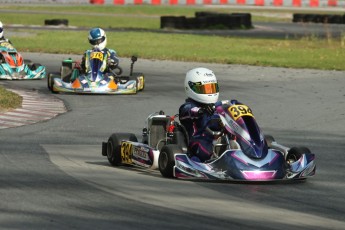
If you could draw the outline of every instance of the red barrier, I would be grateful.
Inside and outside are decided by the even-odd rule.
[[[104,4],[104,0],[90,0],[90,4]]]
[[[337,0],[328,0],[328,6],[337,6]]]
[[[161,0],[151,0],[151,4],[154,5],[160,5],[161,4]]]
[[[126,0],[114,0],[113,3],[113,4],[118,5],[124,5],[125,1]]]
[[[327,6],[332,7],[341,7],[343,2],[338,0],[306,0],[309,2],[301,2],[304,0],[286,0],[290,4],[294,7],[301,7],[302,5],[308,7],[321,7],[327,4]],[[200,0],[168,0],[168,5],[178,5],[182,4],[189,5],[196,5],[200,4],[205,5],[210,5],[215,4],[214,1],[216,0],[202,0],[201,2],[197,2]],[[268,0],[270,1],[264,0],[254,0],[254,5],[259,6],[271,5],[276,6],[287,6],[283,4],[285,0]],[[127,4],[142,5],[147,3],[142,0],[113,0],[113,5],[123,5]],[[223,5],[232,4],[236,3],[234,4],[241,5],[251,4],[253,3],[246,0],[218,0],[218,4]],[[165,2],[161,0],[149,0],[149,4],[154,5],[158,5],[165,4]],[[89,0],[90,4],[106,4],[106,0]]]
[[[274,6],[282,6],[283,4],[283,0],[274,0],[273,3]]]
[[[259,6],[263,6],[265,4],[264,1],[265,0],[255,0],[255,5]]]
[[[310,0],[310,6],[313,7],[319,7],[319,0]]]
[[[292,5],[295,6],[300,7],[301,5],[301,0],[293,0]]]

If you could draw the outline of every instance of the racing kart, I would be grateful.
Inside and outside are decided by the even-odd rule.
[[[159,169],[162,176],[170,178],[239,181],[267,181],[304,179],[314,175],[316,170],[315,155],[306,147],[294,147],[290,148],[277,143],[272,135],[264,135],[258,125],[250,108],[243,103],[216,105],[214,114],[210,119],[205,129],[214,137],[213,146],[213,155],[211,159],[205,162],[201,162],[189,153],[188,146],[188,136],[183,126],[176,120],[176,116],[167,116],[162,112],[149,115],[143,133],[142,141],[138,142],[137,136],[130,133],[113,133],[106,142],[102,142],[102,155],[106,156],[111,165],[115,166],[126,165],[133,165],[153,169]],[[216,123],[220,128],[214,129]]]
[[[135,94],[144,89],[145,80],[143,73],[133,73],[134,64],[137,60],[137,57],[133,56],[131,57],[130,76],[122,76],[122,68],[118,65],[114,70],[107,67],[108,54],[103,51],[95,50],[89,50],[86,56],[86,61],[88,68],[85,74],[81,69],[80,62],[69,59],[63,60],[59,73],[49,73],[47,79],[48,89],[53,93],[57,93],[62,92],[67,93],[90,94]],[[109,69],[109,72],[104,73],[105,69]]]
[[[14,80],[31,79],[40,79],[45,78],[46,74],[45,67],[38,63],[34,63],[30,60],[24,60],[23,58],[17,51],[10,42],[2,41],[0,44],[0,79]]]

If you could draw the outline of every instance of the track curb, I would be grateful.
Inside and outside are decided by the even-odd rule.
[[[11,128],[21,126],[28,125],[52,119],[58,115],[67,112],[67,109],[63,101],[51,95],[40,93],[36,90],[26,90],[7,88],[6,89],[15,93],[22,97],[23,99],[21,107],[4,112],[0,112],[0,129]]]

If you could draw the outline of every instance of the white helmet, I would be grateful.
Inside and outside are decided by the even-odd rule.
[[[212,70],[205,68],[199,67],[188,71],[186,74],[185,81],[184,86],[185,84],[185,90],[187,97],[188,97],[198,102],[206,104],[214,103],[218,102],[219,92],[218,82],[215,75]]]
[[[4,37],[3,36],[3,24],[0,20],[0,38]]]
[[[97,48],[101,50],[102,50],[106,47],[107,43],[107,38],[105,33],[103,29],[99,28],[94,28],[90,30],[88,37],[89,43],[94,47],[92,48]]]

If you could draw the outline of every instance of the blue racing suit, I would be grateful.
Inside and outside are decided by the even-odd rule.
[[[220,131],[224,128],[219,120],[219,115],[214,114],[214,107],[221,105],[225,105],[242,104],[236,100],[227,100],[219,101],[214,104],[204,104],[200,103],[188,98],[185,103],[180,106],[179,111],[179,115],[180,123],[184,126],[188,133],[189,141],[188,150],[193,160],[204,162],[212,157],[213,153],[213,144],[214,136],[209,133],[205,128],[208,127],[214,131]]]
[[[114,69],[119,63],[119,57],[118,59],[116,51],[112,49],[105,48],[101,51],[104,51],[108,56],[108,65],[104,72],[105,73],[109,72],[109,68]],[[86,50],[82,58],[81,64],[81,68],[84,73],[87,71],[86,68],[86,56],[87,52],[90,52],[90,50]]]
[[[198,160],[203,162],[211,158],[213,151],[213,139],[214,137],[205,130],[209,121],[213,116],[213,111],[205,111],[205,104],[200,103],[188,98],[183,105],[180,106],[179,111],[179,117],[180,123],[184,126],[188,133],[189,139],[189,143],[188,148],[193,160]],[[206,106],[212,106],[211,104]]]

